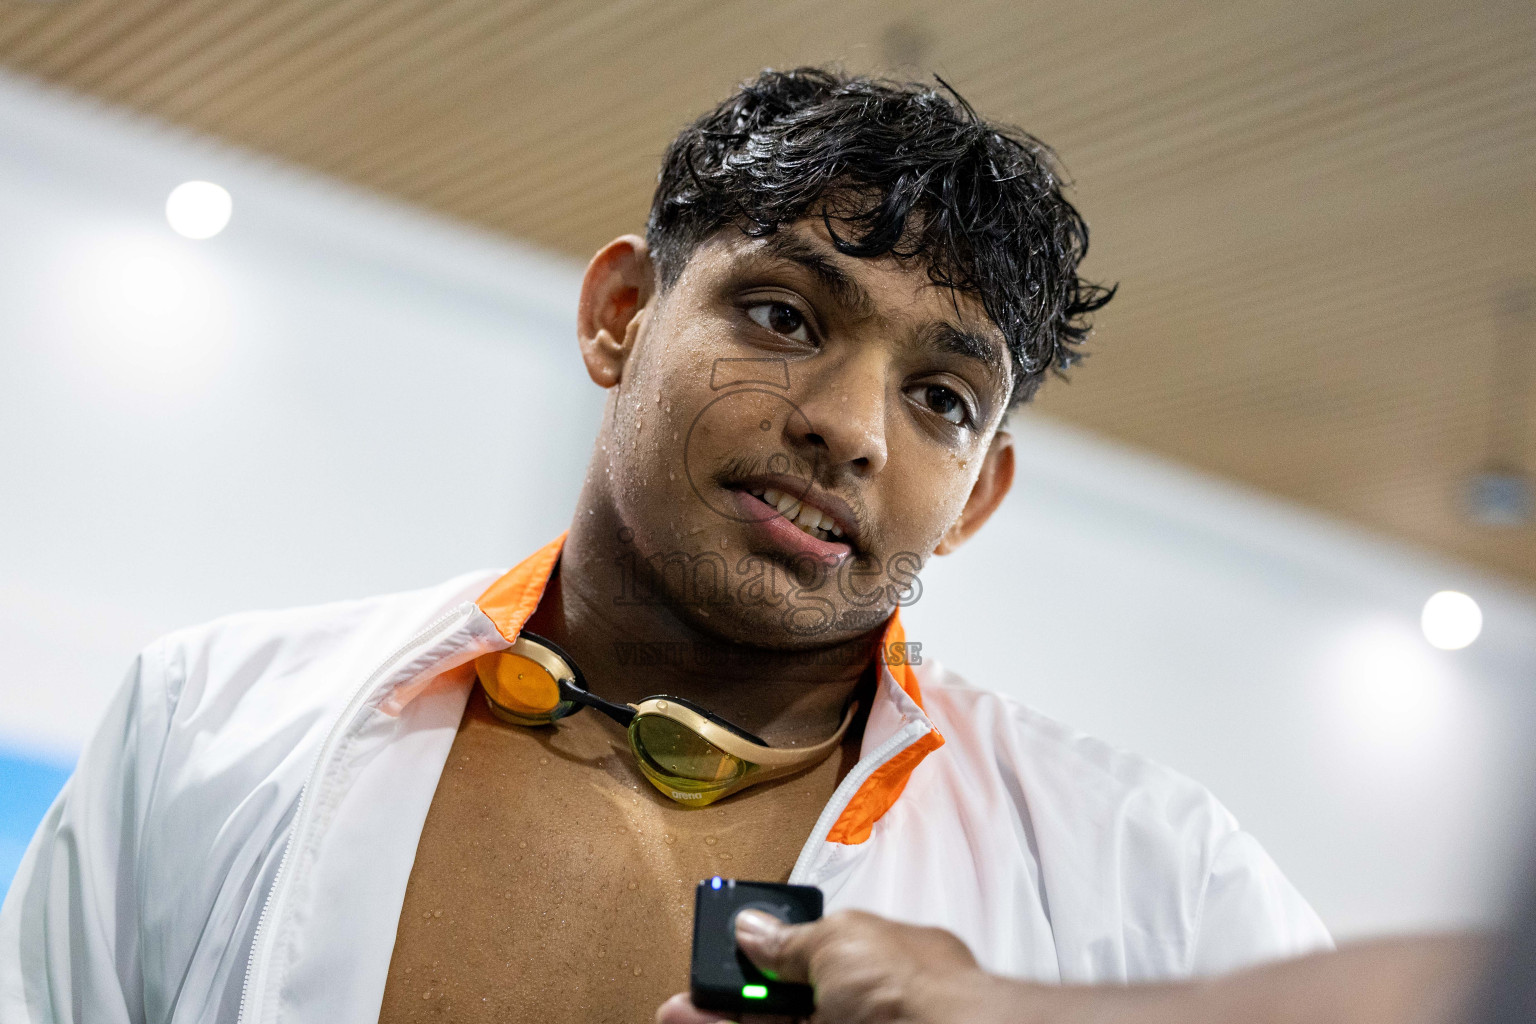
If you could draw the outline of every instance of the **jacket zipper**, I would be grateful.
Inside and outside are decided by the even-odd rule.
[[[840,784],[818,818],[788,879],[791,884],[809,884],[813,864],[822,852],[827,836],[849,802],[872,774],[898,754],[933,729],[929,724],[921,721],[912,721],[884,741],[866,758],[854,766]]]
[[[344,732],[359,711],[365,698],[371,695],[381,677],[406,655],[442,631],[445,625],[468,614],[468,609],[462,604],[437,619],[381,662],[350,695],[347,702],[330,727],[302,788],[293,826],[286,842],[272,886],[267,895],[255,930],[242,988],[237,1024],[246,1024],[252,982],[262,953],[262,942],[276,897],[289,876],[289,860],[296,841],[307,825],[307,813],[312,805],[311,792],[340,732]]]

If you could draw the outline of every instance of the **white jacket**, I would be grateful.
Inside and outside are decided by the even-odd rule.
[[[536,603],[559,550],[558,540],[506,575],[475,573],[423,591],[299,610],[239,615],[165,637],[143,652],[27,851],[0,913],[0,1022],[376,1022],[418,837],[472,685],[472,658],[507,647]],[[791,881],[821,886],[829,909],[856,908],[952,930],[992,971],[1044,981],[1121,982],[1203,974],[1331,946],[1323,924],[1259,846],[1205,789],[1178,774],[1071,731],[1004,697],[978,691],[927,659],[920,667],[885,667],[857,764],[834,793],[794,867]]]

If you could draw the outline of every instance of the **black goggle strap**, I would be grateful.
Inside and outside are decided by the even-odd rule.
[[[628,728],[637,713],[633,707],[608,701],[579,686],[574,679],[558,679],[557,684],[562,701],[567,701],[579,706],[589,707],[605,715],[623,727]]]

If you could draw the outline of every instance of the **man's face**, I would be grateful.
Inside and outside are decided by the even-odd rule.
[[[806,220],[759,240],[725,229],[697,249],[675,285],[645,306],[604,424],[598,463],[634,558],[619,572],[620,600],[664,600],[708,633],[729,641],[774,648],[823,646],[869,630],[918,593],[915,575],[962,515],[1007,408],[1011,363],[1002,336],[974,298],[932,285],[921,262],[841,256],[820,223]]]

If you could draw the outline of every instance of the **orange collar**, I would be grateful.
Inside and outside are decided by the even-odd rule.
[[[561,552],[568,533],[561,533],[555,540],[547,544],[496,580],[475,602],[509,644],[515,641],[522,628],[538,606]]]
[[[873,772],[851,799],[828,835],[829,841],[852,845],[867,840],[876,821],[893,805],[905,787],[913,770],[926,756],[945,742],[936,728],[932,730]],[[514,641],[538,606],[561,553],[567,534],[563,533],[495,581],[475,602],[509,644]],[[891,652],[904,652],[905,634],[897,611],[893,611],[881,640],[888,673],[921,713],[924,702],[915,673],[905,657],[891,658]]]

